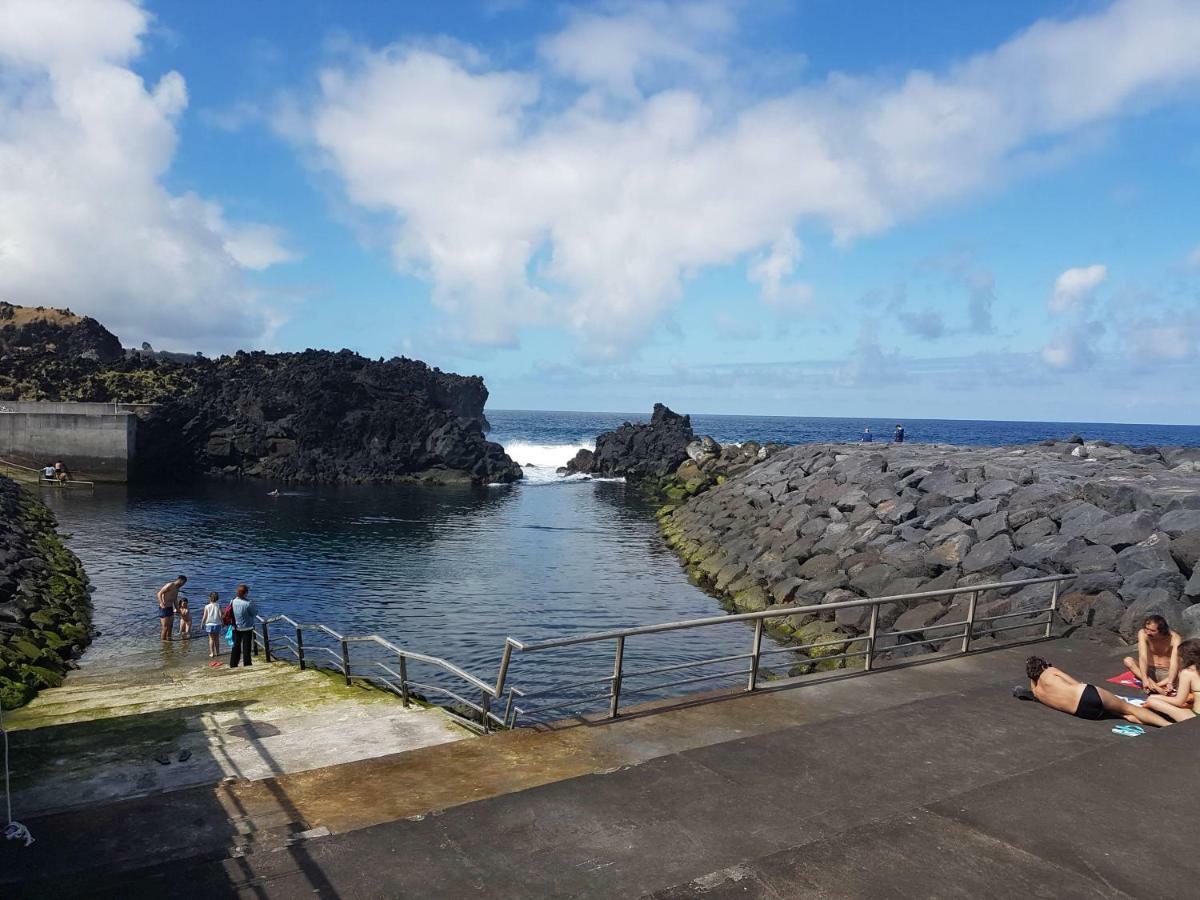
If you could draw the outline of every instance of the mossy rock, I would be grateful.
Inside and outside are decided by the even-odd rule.
[[[51,629],[55,628],[62,618],[61,614],[51,609],[42,609],[31,613],[29,617],[31,622],[43,629]]]
[[[22,667],[22,676],[26,684],[30,684],[37,689],[59,687],[63,682],[63,676],[60,674],[42,666],[30,665]]]
[[[64,623],[58,627],[58,633],[67,640],[73,642],[86,642],[89,635],[88,629],[85,625],[73,623]]]
[[[664,490],[664,494],[671,500],[676,501],[682,501],[689,495],[683,486],[675,485],[671,485]]]
[[[71,641],[66,639],[51,631],[41,631],[37,633],[36,641],[43,647],[52,651],[58,651],[65,647],[70,647]]]
[[[734,606],[742,612],[756,612],[766,609],[769,605],[770,598],[761,587],[755,585],[735,592],[732,599]]]
[[[36,689],[22,681],[0,676],[0,706],[7,710],[15,709],[27,703],[35,696]]]
[[[40,648],[30,641],[24,638],[17,638],[9,643],[10,647],[17,652],[28,661],[35,661],[41,656],[42,652]]]

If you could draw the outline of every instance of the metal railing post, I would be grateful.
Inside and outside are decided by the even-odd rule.
[[[506,727],[512,727],[510,723],[512,716],[512,710],[514,702],[514,696],[511,690],[507,698],[503,717]]]
[[[272,661],[269,636],[269,624],[264,620],[262,624],[263,642],[263,646],[265,661],[270,662]]]
[[[400,686],[403,705],[406,707],[410,707],[410,699],[407,681],[407,673],[406,656],[403,654],[398,654],[399,658]]]
[[[1051,638],[1054,617],[1057,609],[1058,597],[1058,582],[1053,583],[1051,602],[1048,620],[1046,625],[1045,638]]]
[[[867,640],[867,648],[864,663],[864,671],[872,671],[874,664],[874,656],[876,640],[878,628],[878,619],[879,605],[876,604],[871,607]]]
[[[760,618],[755,621],[750,670],[748,679],[747,690],[749,692],[756,690],[756,685],[759,667],[762,639],[764,627],[764,619]]]
[[[497,698],[502,696],[511,659],[512,645],[507,639],[502,654],[502,658],[496,682],[495,694]]]
[[[970,645],[972,639],[979,593],[978,591],[973,591],[970,595],[967,618],[962,643],[961,652],[965,653],[969,651]]]
[[[611,689],[610,718],[616,718],[618,714],[623,663],[624,644],[625,640],[624,636],[618,636],[616,642],[614,664]]]
[[[345,683],[347,686],[351,685],[351,680],[348,645],[348,642],[344,639],[340,641],[341,657]]]
[[[481,701],[480,705],[481,711],[482,724],[485,734],[490,732],[490,704],[491,696],[486,690],[481,693]]]
[[[298,661],[300,670],[305,670],[306,666],[302,627],[296,626],[296,640]]]

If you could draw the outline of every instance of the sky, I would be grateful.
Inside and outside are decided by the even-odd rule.
[[[443,3],[259,0],[255,3],[109,0],[0,0],[0,301],[63,307],[101,319],[128,345],[203,352],[347,347],[372,357],[403,355],[486,380],[493,408],[645,412],[656,400],[695,413],[1196,423],[1200,412],[1200,3],[1195,0],[725,0],[562,3],[509,0],[449,0]]]

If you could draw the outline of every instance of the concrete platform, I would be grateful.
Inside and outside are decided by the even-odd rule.
[[[209,667],[206,653],[194,652],[191,659],[164,667],[153,653],[129,666],[87,667],[71,674],[61,687],[41,692],[30,704],[7,715],[14,808],[27,817],[232,780],[252,781],[473,737],[437,708],[405,707],[389,692],[345,686],[339,678],[283,663],[257,663],[248,668]],[[169,764],[155,760],[162,754]]]
[[[1024,896],[1181,896],[1200,874],[1193,850],[1191,798],[1200,781],[1192,762],[1200,745],[1200,725],[1188,723],[1132,739],[1112,734],[1112,722],[1084,722],[1011,697],[1010,687],[1021,681],[1027,646],[638,716],[617,723],[509,733],[243,784],[175,792],[168,812],[151,797],[27,821],[40,843],[18,854],[0,849],[0,877],[16,896],[146,896],[363,897]],[[1089,681],[1117,673],[1121,652],[1077,641],[1035,644],[1036,651]],[[1143,881],[1152,858],[1159,874]]]

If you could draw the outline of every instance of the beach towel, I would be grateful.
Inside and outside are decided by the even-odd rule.
[[[1145,729],[1141,726],[1127,723],[1127,724],[1116,725],[1112,729],[1112,733],[1124,736],[1139,736],[1145,734]]]
[[[1123,686],[1141,688],[1142,684],[1131,671],[1126,671],[1114,677],[1107,679],[1108,682],[1123,685]]]

